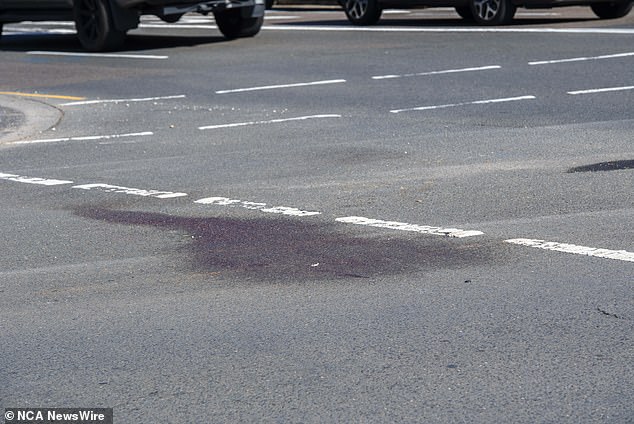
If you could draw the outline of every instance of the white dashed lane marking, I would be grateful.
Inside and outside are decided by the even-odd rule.
[[[73,181],[53,179],[49,179],[33,177],[21,176],[13,174],[0,173],[0,179],[23,183],[51,186],[68,184],[72,184]]]
[[[414,111],[422,111],[439,109],[456,107],[472,105],[479,105],[499,103],[518,101],[529,100],[537,99],[532,95],[528,95],[524,96],[507,98],[492,99],[458,103],[438,105],[415,107],[411,108],[399,109],[390,110],[391,113],[398,113]]]
[[[314,119],[341,118],[343,115],[335,114],[322,114],[318,115],[313,115],[289,118],[283,118],[268,120],[256,121],[233,123],[212,125],[202,126],[197,129],[204,130],[226,128],[249,126],[254,125],[269,124],[289,122],[296,121],[300,121]]]
[[[50,139],[27,140],[21,141],[16,141],[8,144],[15,144],[15,145],[52,143],[74,141],[85,141],[104,140],[124,138],[134,137],[149,136],[153,135],[153,132],[147,131],[145,132],[131,133],[125,134],[103,135],[89,136],[69,137]]]
[[[356,216],[335,218],[336,222],[347,224],[359,225],[425,234],[431,234],[459,238],[483,235],[482,231],[428,226],[392,221],[388,221]],[[518,238],[503,240],[507,243],[523,246],[533,247],[547,250],[630,262],[634,262],[634,253],[623,250],[613,250],[533,239]],[[292,207],[279,206],[269,207],[266,203],[248,201],[223,197],[206,197],[193,202],[197,204],[237,207],[264,212],[299,217],[308,217],[322,214],[317,211],[307,211]],[[91,183],[72,186],[73,189],[95,190],[104,192],[155,198],[164,200],[188,196],[187,193],[132,188],[101,183]],[[7,173],[0,173],[0,180],[48,186],[54,186],[72,184],[73,181],[24,176]]]
[[[197,200],[193,203],[208,205],[215,205],[237,207],[253,210],[258,210],[262,212],[302,217],[309,216],[320,215],[322,212],[312,211],[307,211],[292,207],[279,206],[275,207],[268,207],[266,203],[247,201],[222,197],[209,197]]]
[[[590,89],[573,91],[569,91],[568,94],[573,95],[592,94],[609,92],[622,91],[634,90],[634,86],[625,86],[623,87],[616,87],[604,88]]]
[[[141,98],[119,99],[86,100],[82,101],[77,101],[65,103],[60,104],[60,106],[72,106],[87,105],[107,103],[111,103],[115,104],[122,103],[128,103],[143,102],[165,100],[178,99],[185,98],[187,95],[174,95],[170,96],[151,97]]]
[[[223,90],[219,90],[214,93],[221,94],[236,93],[256,91],[269,90],[291,88],[313,86],[335,84],[345,83],[347,81],[344,79],[334,79],[335,80],[312,81],[314,82],[295,83],[283,84],[263,86],[244,88]]]
[[[390,75],[372,76],[372,79],[377,80],[393,79],[409,77],[423,76],[427,76],[458,73],[473,72],[481,71],[502,69],[500,65],[492,65],[491,66],[473,67],[457,69],[450,69],[446,70],[434,71],[415,73],[398,74]]]
[[[557,64],[564,63],[585,61],[600,60],[630,57],[634,56],[634,52],[629,52],[625,53],[620,53],[616,54],[604,55],[585,57],[581,57],[562,59],[550,60],[534,61],[528,62],[528,65],[533,66],[538,65]]]
[[[634,253],[623,250],[614,250],[575,245],[571,244],[532,239],[518,238],[520,239],[513,239],[505,240],[505,242],[518,245],[532,247],[547,250],[573,254],[603,258],[619,260],[623,261],[634,262]]]
[[[469,230],[464,230],[452,228],[447,228],[427,226],[391,221],[387,221],[362,217],[351,216],[349,217],[336,218],[337,222],[360,225],[404,231],[415,232],[425,234],[441,235],[450,237],[459,238],[481,235],[485,234],[481,231]]]
[[[91,184],[75,185],[71,188],[87,190],[97,190],[106,192],[117,193],[146,197],[153,197],[161,199],[165,199],[188,196],[186,193],[152,190],[148,190],[135,188],[131,188],[101,183],[92,183]]]

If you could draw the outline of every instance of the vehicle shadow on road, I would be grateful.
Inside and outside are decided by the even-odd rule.
[[[388,15],[380,20],[377,24],[370,26],[355,26],[349,23],[345,17],[341,19],[320,20],[295,22],[285,22],[280,25],[301,27],[304,26],[327,27],[339,27],[344,26],[361,29],[366,28],[399,27],[457,27],[498,28],[502,27],[492,27],[480,26],[472,22],[467,21],[459,17],[453,18],[432,18],[410,17],[404,18],[392,17]],[[575,23],[599,21],[599,18],[520,18],[513,19],[513,23],[502,28],[511,28],[523,26],[532,26],[551,25]]]
[[[0,51],[14,51],[23,52],[36,50],[41,51],[72,52],[84,52],[76,36],[72,34],[13,34],[3,35],[0,44]],[[112,53],[121,53],[160,49],[165,49],[181,47],[192,47],[207,44],[215,44],[229,41],[221,35],[201,36],[149,35],[129,34],[123,47]]]

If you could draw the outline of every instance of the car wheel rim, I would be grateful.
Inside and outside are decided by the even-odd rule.
[[[349,15],[354,19],[359,19],[363,18],[366,13],[368,6],[368,0],[346,0],[346,9]]]
[[[477,17],[484,21],[490,21],[496,18],[500,10],[501,0],[474,0],[474,7]]]
[[[79,7],[79,15],[78,20],[79,26],[78,30],[88,39],[92,41],[97,40],[99,36],[99,8],[97,2],[100,0],[81,0]]]

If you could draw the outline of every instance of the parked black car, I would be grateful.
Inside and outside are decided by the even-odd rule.
[[[457,13],[464,19],[483,25],[502,25],[510,23],[518,7],[533,8],[550,8],[562,6],[574,6],[585,5],[590,6],[592,10],[599,18],[608,19],[620,18],[628,14],[632,8],[632,0],[339,0],[350,22],[357,25],[368,25],[375,24],[380,18],[383,9],[388,8],[436,7],[454,7]]]
[[[167,22],[177,22],[185,13],[196,12],[204,14],[213,13],[218,27],[224,36],[230,39],[255,36],[262,26],[265,9],[264,0],[0,0],[0,36],[3,24],[25,21],[66,20],[74,21],[79,40],[85,49],[91,51],[113,50],[122,46],[127,31],[138,27],[141,15],[155,15]]]

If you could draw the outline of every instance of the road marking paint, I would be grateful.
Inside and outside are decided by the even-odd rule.
[[[335,221],[350,224],[360,225],[397,230],[414,232],[426,234],[441,235],[456,238],[460,238],[481,235],[485,234],[483,232],[474,230],[464,230],[453,228],[445,228],[429,226],[424,226],[400,222],[388,221],[355,216],[351,216],[349,217],[336,218]]]
[[[165,100],[185,98],[187,95],[173,95],[171,96],[150,97],[142,98],[118,99],[89,100],[64,103],[60,104],[60,106],[69,106],[88,105],[106,103],[122,103],[145,102],[150,101]],[[78,98],[78,100],[83,100],[86,98]]]
[[[214,125],[202,126],[197,129],[201,130],[240,127],[244,126],[266,124],[279,123],[304,120],[315,119],[336,118],[340,118],[343,116],[336,114],[323,114],[319,115],[314,115],[297,117],[289,118],[284,118],[262,121],[256,121],[235,123]]]
[[[623,87],[613,87],[609,88],[591,89],[574,91],[570,91],[566,94],[574,95],[587,94],[591,94],[609,92],[619,91],[634,90],[634,86],[627,86]]]
[[[129,137],[133,137],[148,136],[153,135],[153,132],[146,132],[132,133],[126,134],[104,135],[90,136],[70,137],[51,139],[28,140],[22,141],[16,141],[8,144],[34,144],[51,143],[71,141],[89,141],[94,140],[113,139]]]
[[[34,177],[30,177],[4,173],[0,173],[0,179],[5,180],[13,181],[22,183],[35,184],[49,186],[61,185],[68,184],[72,184],[73,181],[53,179],[49,179]]]
[[[92,53],[70,52],[44,51],[29,51],[25,54],[32,55],[61,56],[80,57],[88,57],[111,58],[141,59],[163,60],[169,58],[169,56],[157,55],[128,54],[102,53]]]
[[[327,80],[310,82],[302,83],[296,83],[275,85],[245,88],[224,90],[220,90],[215,92],[217,94],[223,94],[244,92],[275,89],[290,88],[311,86],[333,84],[344,83],[347,81],[344,79],[337,79],[333,80]]]
[[[458,69],[453,69],[427,72],[389,75],[373,76],[372,75],[372,79],[378,80],[399,78],[421,76],[428,76],[435,75],[456,73],[469,72],[489,70],[497,69],[501,69],[501,66],[497,65],[492,65],[490,66],[474,67]]]
[[[83,100],[86,98],[84,97],[71,96],[61,95],[48,94],[34,93],[10,92],[0,92],[0,95],[5,95],[25,97],[42,98],[58,99],[71,100]]]
[[[312,216],[321,214],[321,212],[300,210],[299,208],[279,206],[275,207],[267,207],[266,203],[246,201],[236,199],[232,199],[224,197],[209,197],[207,198],[200,199],[193,202],[198,204],[240,207],[252,210],[258,210],[262,212],[302,217],[307,216]]]
[[[623,261],[634,262],[634,253],[623,250],[612,250],[600,248],[596,248],[576,245],[556,242],[551,242],[543,240],[517,238],[519,239],[514,239],[504,240],[508,243],[554,251],[603,258],[614,259]]]
[[[416,33],[512,33],[551,34],[599,34],[622,35],[629,35],[634,34],[634,29],[630,28],[513,28],[491,27],[471,27],[467,28],[457,27],[453,28],[437,27],[433,28],[425,27],[367,27],[345,26],[323,26],[279,25],[264,25],[261,30],[294,31],[313,31],[336,32],[390,32],[399,33],[403,32]]]
[[[497,103],[517,101],[528,100],[536,99],[536,97],[531,95],[517,97],[496,99],[480,100],[476,101],[459,103],[429,106],[416,107],[412,108],[390,110],[391,113],[397,113],[413,111],[419,111],[439,109],[455,107],[471,105],[476,105]]]
[[[581,57],[564,59],[552,60],[536,61],[528,62],[528,65],[532,66],[537,65],[554,64],[572,62],[584,61],[599,60],[607,59],[620,58],[634,56],[634,52],[626,52],[628,53],[623,53],[607,55],[603,55],[590,57]]]
[[[181,197],[187,196],[187,193],[171,192],[167,191],[149,190],[135,188],[131,188],[101,183],[92,183],[90,184],[86,184],[78,185],[71,187],[76,189],[91,190],[95,189],[101,191],[116,193],[146,197],[152,197],[162,199]]]

